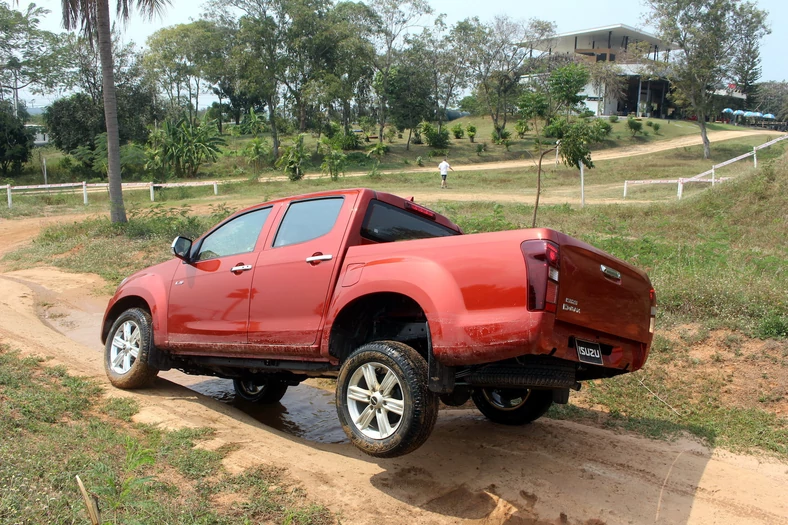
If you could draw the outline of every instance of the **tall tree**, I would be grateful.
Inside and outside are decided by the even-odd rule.
[[[732,66],[732,77],[739,91],[746,96],[746,107],[753,107],[757,91],[757,82],[761,77],[760,40],[771,31],[766,26],[766,12],[757,9],[753,4],[744,4],[738,8],[737,40],[735,47],[735,55]]]
[[[409,150],[412,131],[422,120],[426,120],[433,116],[435,107],[430,79],[430,71],[418,63],[410,63],[406,62],[391,68],[386,95],[391,107],[389,113],[391,123],[401,129],[405,128],[409,129],[406,149]]]
[[[5,101],[0,101],[0,172],[4,177],[10,174],[18,174],[21,170],[21,165],[29,160],[34,142],[32,132],[25,128],[23,120],[14,115],[14,108]],[[17,109],[17,113],[21,112]]]
[[[784,121],[788,120],[788,82],[784,81],[778,82],[772,81],[757,84],[757,94],[758,110],[764,113],[770,113],[775,115],[778,120]]]
[[[668,67],[667,74],[678,102],[684,102],[693,108],[697,116],[704,148],[704,158],[709,159],[711,155],[705,119],[713,112],[714,92],[732,81],[733,65],[737,47],[741,43],[740,17],[757,15],[750,30],[764,32],[766,13],[757,9],[754,4],[747,2],[740,3],[735,0],[647,0],[651,10],[651,17],[657,25],[659,34],[663,41],[676,44],[679,48],[671,56],[672,60]]]
[[[112,50],[112,37],[109,8],[109,0],[62,0],[63,16],[63,25],[68,30],[79,29],[93,42],[98,44],[102,73],[102,89],[107,136],[109,193],[110,197],[110,216],[113,223],[121,223],[127,221],[123,199],[122,189],[117,98],[115,86]],[[161,12],[165,6],[170,4],[169,0],[116,0],[116,12],[119,19],[125,23],[129,20],[132,9],[136,8],[142,16],[152,18]]]
[[[207,92],[210,87],[206,79],[215,65],[216,57],[221,55],[223,34],[215,23],[205,20],[198,20],[187,24],[181,24],[159,30],[148,38],[144,62],[149,69],[152,77],[158,79],[157,83],[167,95],[173,108],[180,108],[185,104],[191,121],[195,122],[195,115],[199,110],[200,95]]]
[[[507,16],[498,16],[489,24],[481,24],[478,19],[467,19],[458,24],[457,36],[467,41],[470,49],[467,59],[469,69],[472,73],[476,87],[476,95],[480,103],[485,106],[492,120],[495,132],[499,134],[505,129],[508,117],[515,105],[521,78],[524,74],[538,73],[537,68],[541,54],[534,55],[536,45],[552,38],[555,32],[555,24],[536,19],[525,22],[513,20]]]
[[[11,9],[6,3],[0,3],[0,91],[12,91],[14,116],[19,114],[19,92],[27,87],[35,93],[46,93],[52,91],[60,79],[60,72],[67,57],[65,53],[62,39],[58,35],[39,29],[40,17],[50,12],[31,3],[23,12]]]
[[[425,0],[371,0],[369,4],[375,14],[376,22],[373,31],[373,39],[377,52],[374,61],[374,67],[380,79],[379,85],[381,89],[377,92],[378,103],[379,142],[383,143],[383,133],[387,115],[387,101],[388,84],[392,69],[395,65],[397,56],[405,41],[405,36],[409,30],[418,26],[421,22],[423,17],[432,13],[432,9]]]
[[[409,53],[418,55],[425,71],[429,72],[432,89],[432,96],[436,105],[434,118],[438,121],[438,129],[441,130],[448,106],[457,102],[457,95],[469,86],[470,72],[466,65],[466,58],[469,51],[469,42],[461,37],[461,32],[456,25],[450,28],[445,25],[442,14],[436,21],[433,28],[425,28],[421,34],[408,39],[410,46]]]

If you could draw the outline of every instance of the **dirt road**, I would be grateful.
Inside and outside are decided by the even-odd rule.
[[[672,524],[785,523],[788,519],[788,465],[776,461],[710,450],[689,439],[666,443],[569,422],[545,419],[519,429],[490,424],[474,410],[442,411],[435,432],[425,446],[411,455],[393,460],[376,460],[363,455],[348,444],[333,414],[332,395],[304,384],[288,392],[280,406],[264,409],[234,402],[226,381],[167,373],[150,389],[130,393],[112,388],[105,380],[98,330],[106,298],[96,292],[104,283],[96,276],[65,273],[55,268],[37,268],[0,274],[0,341],[26,353],[52,357],[52,364],[63,364],[74,373],[92,377],[106,385],[108,396],[134,396],[142,408],[135,420],[168,428],[209,427],[216,429],[215,439],[203,445],[213,449],[228,444],[240,445],[224,461],[232,473],[260,463],[285,467],[312,497],[340,514],[343,524],[364,524],[380,522],[422,524],[593,524],[646,523]],[[7,238],[0,237],[0,253]]]

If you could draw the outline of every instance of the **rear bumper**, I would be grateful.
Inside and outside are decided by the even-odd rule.
[[[527,355],[549,355],[566,361],[579,362],[574,343],[576,339],[599,343],[602,349],[603,366],[583,364],[578,375],[578,379],[590,379],[634,371],[642,368],[648,356],[651,342],[640,342],[615,336],[557,320],[553,314],[529,312],[528,322],[497,323],[496,330],[482,331],[476,329],[474,334],[482,334],[474,340],[464,337],[452,344],[441,344],[434,340],[434,354],[441,363],[448,366],[465,366],[491,363]],[[531,325],[530,329],[523,331],[523,325]],[[445,343],[452,337],[445,337],[441,343]]]

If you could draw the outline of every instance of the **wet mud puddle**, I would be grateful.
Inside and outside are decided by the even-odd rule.
[[[337,418],[334,393],[304,384],[288,388],[287,392],[279,403],[265,405],[248,402],[235,396],[232,380],[186,376],[201,381],[195,382],[190,381],[185,386],[194,391],[235,407],[265,425],[303,439],[320,443],[344,443],[348,440]]]

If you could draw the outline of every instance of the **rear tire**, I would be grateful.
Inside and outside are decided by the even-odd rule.
[[[336,402],[340,423],[353,444],[365,453],[376,457],[387,458],[405,455],[420,447],[430,435],[437,419],[438,409],[438,395],[428,389],[428,370],[426,360],[411,347],[396,341],[377,341],[362,346],[352,353],[342,365],[337,383]]]
[[[256,378],[254,379],[235,379],[233,382],[236,395],[246,401],[263,404],[273,404],[279,402],[286,393],[288,386],[287,384],[278,380],[269,378]]]
[[[150,352],[153,347],[153,332],[151,316],[146,310],[139,308],[132,308],[122,313],[112,325],[105,346],[105,369],[111,384],[116,387],[123,389],[133,389],[148,386],[158,374],[158,370],[148,365],[148,360]]]
[[[472,398],[475,405],[487,418],[496,423],[508,425],[521,425],[529,423],[544,415],[553,403],[553,395],[551,390],[478,388],[474,391]]]

